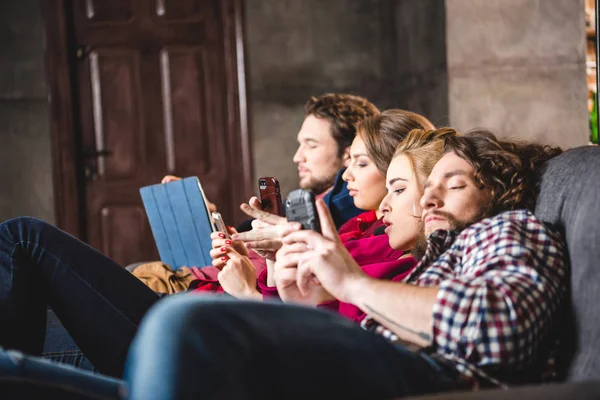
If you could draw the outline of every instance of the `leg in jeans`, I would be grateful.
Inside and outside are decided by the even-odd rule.
[[[142,317],[158,298],[155,293],[116,263],[79,240],[51,225],[33,218],[23,217],[0,223],[0,328],[0,345],[33,354],[41,354],[46,326],[46,303],[50,306],[78,345],[96,367],[103,373],[115,376],[121,376],[129,345],[135,334]]]
[[[97,371],[92,364],[75,343],[68,332],[57,317],[53,310],[47,310],[47,315],[46,334],[42,357],[58,363],[65,364],[91,371]]]
[[[19,399],[48,399],[53,398],[82,400],[87,399],[109,399],[114,400],[123,398],[125,386],[123,381],[112,378],[90,373],[73,367],[60,365],[34,357],[27,356],[17,351],[6,351],[0,347],[0,391],[2,398]]]
[[[159,303],[145,319],[133,344],[126,367],[125,380],[130,384],[130,400],[224,398],[249,399],[388,398],[456,389],[455,375],[425,355],[412,352],[403,347],[391,344],[380,336],[364,331],[354,323],[336,314],[313,309],[276,303],[247,302],[204,296],[175,296]]]

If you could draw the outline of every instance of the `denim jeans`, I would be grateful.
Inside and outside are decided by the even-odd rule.
[[[0,223],[0,328],[0,346],[9,349],[16,349],[31,355],[41,355],[44,344],[47,304],[53,310],[77,345],[101,373],[117,377],[122,375],[128,350],[142,318],[159,296],[116,263],[81,241],[49,224],[29,217],[23,217]]]
[[[62,364],[70,365],[82,369],[90,371],[97,372],[97,370],[76,344],[68,332],[60,322],[53,310],[47,310],[47,321],[46,334],[42,357],[49,360]]]
[[[143,323],[131,349],[126,368],[125,379],[130,385],[130,400],[208,399],[219,398],[252,399],[317,399],[322,398],[383,399],[459,389],[457,370],[452,367],[440,364],[425,354],[413,352],[402,346],[391,344],[381,337],[363,330],[354,323],[336,314],[314,309],[277,303],[248,302],[207,296],[174,296],[159,303],[152,309]]]
[[[16,351],[6,351],[0,347],[0,393],[2,398],[19,399],[67,399],[72,400],[97,399],[115,400],[124,398],[126,387],[122,381],[112,378],[95,374],[73,367],[55,364],[50,361],[28,356]]]

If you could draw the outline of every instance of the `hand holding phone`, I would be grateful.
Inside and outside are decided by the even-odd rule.
[[[319,217],[315,203],[315,197],[313,193],[307,190],[299,189],[290,193],[286,201],[286,214],[288,221],[295,221],[301,223],[303,229],[309,229],[321,233]]]
[[[214,222],[215,226],[217,230],[218,231],[224,234],[227,239],[230,239],[230,236],[224,223],[222,219],[222,217],[220,213],[216,212],[212,212],[212,218]]]
[[[283,216],[283,208],[279,182],[276,177],[263,177],[259,179],[259,186],[260,198],[263,210],[272,214]]]

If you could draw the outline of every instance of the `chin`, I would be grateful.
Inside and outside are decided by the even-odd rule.
[[[299,183],[299,187],[302,189],[306,189],[310,188],[310,183],[311,183],[309,178],[305,177],[304,178],[300,178]]]
[[[451,230],[451,228],[446,224],[434,224],[425,228],[425,235],[428,236],[437,230]]]

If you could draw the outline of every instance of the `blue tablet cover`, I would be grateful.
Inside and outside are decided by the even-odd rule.
[[[189,177],[181,180],[170,182],[166,184],[157,184],[141,188],[140,193],[157,247],[162,262],[167,263],[173,270],[183,266],[194,266],[201,267],[211,265],[212,261],[209,253],[212,248],[212,242],[210,236],[214,229],[203,190],[197,177]]]

